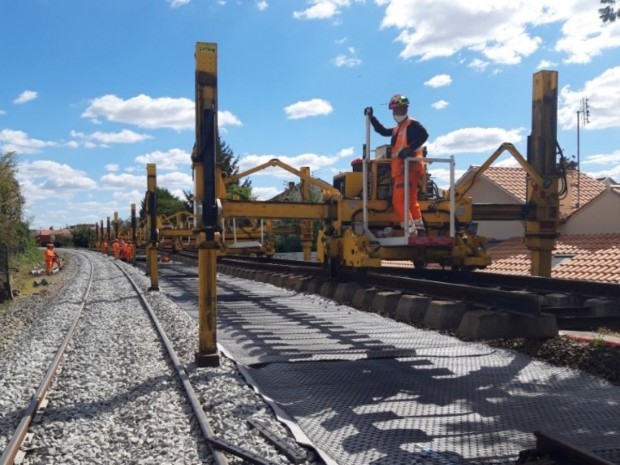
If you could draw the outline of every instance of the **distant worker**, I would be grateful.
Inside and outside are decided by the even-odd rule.
[[[129,263],[132,259],[133,253],[133,247],[131,241],[127,241],[122,252],[123,260]]]
[[[44,257],[46,265],[46,271],[48,275],[52,274],[54,263],[58,266],[59,272],[63,267],[60,258],[56,252],[55,252],[53,243],[48,243],[46,249],[44,253]]]
[[[390,99],[389,107],[398,126],[391,128],[385,128],[374,115],[372,107],[368,107],[364,110],[364,114],[369,116],[371,124],[376,132],[383,136],[391,136],[391,176],[393,181],[392,206],[404,230],[405,218],[404,205],[405,159],[411,157],[424,158],[422,147],[429,137],[427,130],[417,121],[408,116],[409,99],[401,94],[396,94]],[[424,234],[425,229],[418,200],[418,184],[421,177],[426,171],[425,164],[421,162],[411,162],[409,168],[409,235]]]
[[[118,239],[114,239],[113,242],[112,247],[114,259],[117,260],[119,259],[120,247]]]

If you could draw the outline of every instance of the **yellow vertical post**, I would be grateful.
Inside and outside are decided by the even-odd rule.
[[[313,235],[313,229],[312,231],[313,222],[307,218],[299,221],[300,226],[301,240],[304,261],[309,262],[311,259],[311,251]],[[311,203],[311,197],[310,182],[309,184],[303,176],[301,179],[300,192],[302,197],[301,201],[307,203]],[[304,175],[310,177],[310,167],[301,167],[300,171]]]
[[[151,281],[151,285],[147,290],[159,290],[158,281],[158,268],[157,264],[158,250],[158,235],[156,218],[157,214],[157,209],[156,190],[157,186],[156,177],[156,164],[147,164],[147,191],[145,204],[147,221],[149,233],[149,238],[146,249],[147,257],[147,270]]]
[[[216,275],[217,253],[217,244],[215,240],[215,229],[217,225],[216,172],[215,167],[217,132],[217,45],[213,43],[204,43],[198,42],[195,49],[196,70],[195,75],[196,142],[192,155],[192,164],[195,175],[195,197],[200,206],[199,210],[197,234],[199,277],[199,310],[198,314],[199,330],[199,347],[194,359],[199,367],[219,366],[216,335],[217,286]]]
[[[528,176],[527,191],[527,199],[529,204],[535,207],[535,219],[526,222],[525,235],[525,244],[531,252],[531,276],[551,277],[552,252],[555,246],[555,241],[558,235],[557,230],[559,218],[558,177],[556,173],[558,78],[557,71],[541,71],[533,75],[532,121],[532,131],[528,141],[528,162],[542,178],[542,186],[535,182]]]

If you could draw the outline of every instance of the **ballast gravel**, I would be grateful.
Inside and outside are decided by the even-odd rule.
[[[176,374],[146,312],[142,307],[128,281],[117,267],[121,266],[141,289],[165,330],[208,416],[214,434],[277,464],[291,463],[247,424],[248,418],[258,419],[274,433],[307,456],[307,463],[321,463],[311,450],[303,449],[293,442],[287,430],[276,418],[271,409],[240,375],[232,361],[220,355],[220,367],[198,368],[193,364],[199,334],[196,323],[162,292],[147,292],[151,282],[138,268],[94,252],[66,251],[70,256],[64,271],[65,286],[45,298],[31,298],[13,305],[11,311],[0,319],[0,337],[11,341],[0,348],[0,452],[6,447],[24,409],[28,404],[79,308],[79,303],[87,285],[93,262],[94,274],[92,286],[75,338],[70,346],[48,397],[49,403],[40,420],[30,429],[34,434],[24,464],[209,464],[215,462],[199,430]],[[240,464],[243,460],[227,454],[229,464]]]

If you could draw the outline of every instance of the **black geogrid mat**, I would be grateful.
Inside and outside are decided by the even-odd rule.
[[[332,462],[340,465],[483,464],[514,464],[520,451],[535,446],[533,430],[545,431],[620,464],[620,389],[583,373],[550,366],[518,353],[460,341],[431,331],[420,330],[314,296],[297,294],[266,284],[218,275],[218,342],[237,362],[262,394],[295,421],[305,434]]]

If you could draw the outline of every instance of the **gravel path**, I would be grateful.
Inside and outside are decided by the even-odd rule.
[[[122,463],[126,464],[177,463],[212,463],[210,452],[201,438],[172,367],[164,357],[164,349],[126,279],[109,258],[94,252],[72,252],[65,274],[66,284],[53,300],[53,305],[46,307],[48,299],[33,298],[17,303],[3,319],[0,335],[11,341],[0,354],[0,369],[3,374],[0,384],[0,450],[4,449],[24,407],[30,400],[36,384],[47,368],[76,311],[90,272],[89,258],[95,264],[95,278],[84,316],[49,397],[50,403],[41,422],[31,429],[35,434],[32,453],[28,454],[26,464]],[[247,385],[230,360],[220,356],[220,367],[198,369],[192,364],[199,335],[195,322],[161,292],[146,292],[150,282],[138,269],[118,261],[143,291],[174,346],[208,415],[215,434],[278,464],[289,463],[246,424],[249,417],[260,420],[283,439],[289,433],[275,418],[269,406]],[[229,455],[229,464],[242,463],[240,459]],[[314,463],[314,455],[308,450],[309,463]]]
[[[112,260],[98,253],[66,250],[68,257],[65,269],[59,276],[65,284],[46,288],[41,294],[17,300],[0,319],[0,452],[6,446],[24,408],[32,398],[38,382],[47,369],[79,306],[90,272],[90,260],[94,261],[96,274],[90,302],[60,374],[42,423],[35,426],[34,451],[28,455],[27,462],[32,464],[111,463],[149,464],[154,463],[213,463],[209,450],[198,434],[196,426],[170,364],[163,359],[163,347],[154,334],[150,321]],[[196,368],[193,362],[199,333],[194,321],[162,292],[146,292],[151,282],[140,270],[118,261],[142,290],[172,342],[209,417],[215,434],[279,464],[289,463],[246,424],[247,417],[259,419],[278,435],[294,445],[287,430],[275,417],[270,407],[245,382],[231,360],[221,356],[219,368]],[[556,338],[546,342],[510,341],[485,341],[490,345],[521,351],[558,365],[584,369],[618,385],[620,350]],[[320,463],[319,459],[310,451],[306,451],[309,463]],[[229,455],[230,464],[240,464],[241,460]]]

